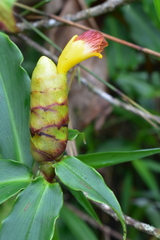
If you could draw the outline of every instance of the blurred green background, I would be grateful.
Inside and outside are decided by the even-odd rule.
[[[119,201],[123,211],[127,215],[138,220],[160,228],[160,193],[159,189],[160,169],[160,163],[159,154],[155,156],[106,168],[100,170],[108,186],[112,189]],[[114,86],[147,110],[155,115],[159,115],[160,105],[160,61],[156,58],[115,42],[108,40],[109,46],[106,50],[108,70],[108,81]],[[113,107],[111,114],[109,115],[101,129],[95,131],[95,125],[94,121],[83,129],[87,143],[85,146],[80,136],[77,140],[77,146],[79,154],[108,151],[125,151],[141,149],[156,148],[160,146],[160,130],[155,128],[142,118],[121,108]],[[142,0],[120,7],[112,12],[100,16],[96,18],[97,23],[101,31],[116,37],[155,51],[160,52],[160,21],[158,18],[153,0]],[[92,235],[92,239],[109,240],[113,240],[118,238],[106,238],[102,232],[91,227],[90,230],[85,222],[68,212],[70,210],[65,209],[62,216],[58,221],[60,239],[71,240],[79,239],[82,240],[89,239]],[[19,43],[21,49],[24,56],[23,67],[31,74],[37,60],[41,54],[29,46],[24,47]],[[155,238],[139,231],[132,227],[128,227],[128,238],[134,240],[154,240]],[[112,229],[120,231],[120,225],[97,208],[96,211],[104,225],[109,225]],[[13,199],[9,199],[5,204],[0,205],[0,221],[4,218],[11,207]],[[79,208],[81,207],[72,196],[65,188],[65,201]],[[41,45],[45,46],[45,41],[34,33],[28,31],[28,36]],[[84,0],[89,8],[105,2],[101,0]],[[110,89],[109,93],[116,98],[120,98]]]

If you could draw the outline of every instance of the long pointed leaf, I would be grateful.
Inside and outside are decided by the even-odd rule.
[[[151,20],[149,19],[147,15],[143,10],[142,4],[136,3],[138,4],[131,5],[129,8],[126,6],[122,9],[124,18],[125,18],[130,29],[130,36],[132,36],[133,40],[137,42],[140,45],[144,47],[149,47],[147,48],[152,49],[159,52],[160,51],[160,47],[159,42],[160,34],[159,30],[155,27]]]
[[[159,0],[154,0],[154,2],[155,8],[159,19],[160,21],[160,4]]]
[[[89,165],[95,168],[100,168],[117,164],[135,160],[143,158],[149,156],[159,153],[160,153],[160,148],[156,148],[152,149],[146,149],[131,151],[122,151],[95,153],[92,154],[80,155],[76,157],[79,159],[88,165]]]
[[[158,182],[157,182],[155,177],[154,176],[145,164],[145,163],[146,162],[137,160],[132,163],[132,164],[136,170],[139,174],[141,178],[148,187],[153,191],[155,191],[155,194],[156,192],[158,197],[159,195],[159,189]]]
[[[57,175],[64,184],[72,189],[80,191],[85,192],[88,198],[94,201],[100,202],[109,205],[116,213],[123,227],[124,233],[124,240],[126,237],[126,228],[124,218],[119,204],[114,194],[106,185],[101,175],[93,168],[81,162],[81,161],[74,157],[66,157],[61,161],[54,164],[56,172]]]
[[[45,181],[41,176],[34,181],[28,185],[28,186],[18,197],[16,201],[13,209],[7,218],[3,221],[2,226],[0,233],[0,239],[3,240],[9,239],[16,240],[51,240],[53,236],[55,222],[59,215],[59,213],[63,203],[62,192],[58,183],[51,184]]]
[[[30,84],[30,80],[26,72],[20,66],[23,59],[22,54],[13,42],[4,34],[0,32],[0,96],[0,111],[1,115],[0,126],[0,152],[1,158],[6,159],[13,159],[20,162],[24,163],[31,168],[32,164],[32,158],[30,153],[29,138],[29,128],[28,124],[29,114],[29,106]]]

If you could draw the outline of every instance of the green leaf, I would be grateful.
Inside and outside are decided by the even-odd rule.
[[[149,156],[153,155],[154,154],[160,153],[160,148],[155,148],[153,149],[146,149],[131,151],[121,151],[109,152],[95,153],[91,154],[79,155],[76,157],[79,159],[88,165],[89,165],[95,168],[100,168],[117,164],[135,160]]]
[[[4,1],[0,1],[0,22],[2,22],[4,29],[5,29],[11,32],[16,32],[18,30],[16,26],[16,22],[13,14],[13,5],[16,0],[2,0]]]
[[[142,98],[148,98],[154,96],[155,96],[155,92],[154,87],[153,85],[149,84],[147,80],[148,76],[146,72],[140,72],[138,73],[130,73],[129,75],[127,74],[121,73],[123,74],[119,74],[116,80],[116,83],[121,87],[119,88],[123,88],[123,92],[124,90],[130,97],[134,99],[134,97],[138,96]]]
[[[138,64],[138,60],[134,50],[132,48],[128,48],[127,46],[112,41],[109,45],[112,47],[106,48],[106,50],[108,58],[108,62],[111,76],[113,76],[113,77],[118,74],[119,70],[124,70],[126,71],[128,69],[135,68]],[[128,41],[130,41],[129,35],[128,33],[128,29],[121,21],[121,25],[118,18],[117,20],[115,17],[116,16],[111,15],[104,19],[104,23],[103,32],[107,32],[106,33],[118,38]]]
[[[158,16],[156,12],[156,8],[154,2],[154,0],[150,0],[146,1],[147,0],[142,0],[142,4],[141,2],[143,9],[151,21],[154,25],[155,26],[158,28],[159,28],[160,24]],[[158,1],[159,3],[159,0]]]
[[[160,21],[160,1],[158,0],[154,0],[154,2],[155,8],[159,19]]]
[[[73,141],[71,140],[75,140],[79,135],[82,135],[84,143],[86,143],[84,133],[82,133],[75,129],[68,129],[68,140]]]
[[[32,174],[30,170],[26,166],[22,164],[11,160],[5,159],[1,159],[0,162],[0,204],[5,201],[9,198],[17,193],[28,185],[31,180]]]
[[[124,233],[124,240],[126,236],[126,228],[124,218],[119,204],[115,196],[111,190],[107,187],[101,175],[94,169],[78,160],[77,158],[73,157],[66,157],[61,161],[54,164],[55,168],[56,174],[65,185],[72,189],[79,191],[85,192],[88,198],[94,201],[103,203],[108,205],[114,210],[118,217],[123,227]]]
[[[152,159],[150,160],[149,160],[146,162],[145,163],[146,167],[152,171],[158,173],[160,173],[160,163],[155,161]]]
[[[159,193],[159,187],[157,182],[154,176],[148,168],[144,161],[141,161],[137,160],[132,163],[134,167],[139,174],[141,178],[142,178],[144,182],[151,190],[156,192],[158,197]]]
[[[55,226],[54,235],[52,239],[53,240],[60,240],[59,235],[58,228],[56,224]]]
[[[36,180],[29,184],[27,188],[21,193],[19,195],[11,212],[5,220],[3,221],[2,226],[0,233],[0,239],[3,240],[9,239],[12,235],[12,240],[48,240],[52,239],[54,232],[54,228],[57,217],[58,219],[59,213],[63,203],[62,192],[58,183],[51,184],[46,181],[41,177],[36,179]]]
[[[73,195],[77,200],[89,214],[92,218],[100,224],[101,224],[101,222],[99,218],[96,213],[91,204],[88,200],[84,195],[82,192],[73,190],[74,189],[70,189],[70,190]]]
[[[123,7],[122,9],[124,14],[124,18],[126,19],[127,23],[128,24],[131,31],[130,34],[135,42],[141,46],[143,47],[147,47],[148,48],[159,52],[160,50],[160,46],[159,41],[160,37],[160,33],[156,27],[153,24],[145,13],[144,11],[141,3],[140,3],[135,4],[128,7],[128,6]]]
[[[128,211],[130,208],[131,207],[130,200],[132,197],[133,184],[133,180],[132,175],[130,171],[126,171],[126,173],[124,173],[123,178],[123,183],[122,188],[126,190],[124,191],[122,191],[121,194],[121,206],[123,210],[123,212],[127,213],[126,214],[130,211]]]
[[[153,202],[148,203],[150,204],[145,204],[147,205],[146,208],[146,214],[149,220],[150,220],[150,225],[151,223],[154,227],[159,228],[160,218],[160,213],[159,209],[157,205],[159,204],[157,203],[153,201]],[[160,238],[158,234],[157,239],[159,239]]]
[[[93,231],[89,228],[85,222],[78,217],[75,213],[65,206],[63,206],[60,216],[65,222],[65,223],[74,236],[74,239],[77,240],[98,240]]]
[[[86,5],[89,6],[93,3],[99,0],[85,0]]]
[[[29,134],[29,127],[28,123],[29,119],[29,107],[30,85],[30,80],[26,72],[20,67],[23,57],[19,50],[13,42],[4,34],[0,33],[0,41],[1,45],[0,50],[0,110],[2,117],[1,116],[0,133],[0,152],[1,158],[6,159],[13,159],[17,161],[21,162],[25,164],[29,167],[31,167],[33,161],[30,153]]]

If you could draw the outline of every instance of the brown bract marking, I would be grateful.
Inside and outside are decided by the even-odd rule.
[[[28,203],[24,209],[24,211],[27,211],[30,205],[30,203]]]
[[[44,160],[40,162],[46,162],[55,160],[62,155],[65,150],[66,146],[66,141],[59,140],[59,147],[58,145],[57,149],[52,149],[52,151],[48,152],[46,152],[42,150],[38,149],[34,147],[34,151],[41,155],[41,156],[43,159]]]
[[[40,130],[42,129],[35,130],[35,129],[31,127],[30,129],[30,133],[33,138],[35,135],[41,136],[45,136],[48,137],[53,138],[57,141],[60,139],[56,139],[55,135],[48,134],[41,131]]]
[[[45,161],[53,161],[53,157],[49,154],[44,151],[43,151],[39,149],[35,149],[35,151],[45,158]]]
[[[53,90],[54,91],[58,89],[60,90],[65,88],[63,88],[65,84],[64,84],[59,87],[52,87],[46,88],[46,89],[42,91],[38,90],[33,90],[32,89],[31,94],[33,93],[37,93],[38,92],[44,94],[48,92]],[[41,78],[37,79],[40,80],[40,79]]]
[[[83,186],[84,185],[86,188],[91,189],[93,188],[90,187],[82,181],[80,180],[79,179],[80,184],[81,182]]]
[[[59,106],[68,105],[68,99],[65,99],[62,103],[58,103],[56,102],[46,106],[41,106],[41,105],[34,107],[30,109],[31,111],[32,112],[33,112],[37,109],[41,109],[45,111],[50,110],[54,111],[52,110],[54,109],[50,109],[55,106]]]
[[[30,133],[32,137],[35,135],[36,131],[33,127],[30,127]]]
[[[32,115],[33,114],[34,114],[38,116],[38,117],[42,115],[38,113],[37,114],[36,110],[34,110],[30,109]]]
[[[48,134],[43,132],[38,132],[39,137],[40,136],[43,136],[53,138],[57,141],[60,139],[56,139],[55,135]]]
[[[53,124],[43,127],[39,129],[33,128],[35,127],[30,126],[30,130],[31,136],[35,136],[33,135],[37,134],[39,135],[39,133],[45,131],[46,129],[53,128],[57,128],[59,130],[63,127],[68,127],[68,123],[69,119],[68,114],[66,116],[61,119],[61,121],[55,124]]]

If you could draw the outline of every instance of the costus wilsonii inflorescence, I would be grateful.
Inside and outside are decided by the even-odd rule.
[[[41,163],[55,161],[60,161],[64,152],[65,151],[68,139],[68,123],[69,119],[68,114],[68,100],[67,79],[66,75],[69,70],[70,69],[77,64],[91,57],[95,56],[102,58],[101,52],[108,44],[101,33],[95,30],[90,30],[79,36],[73,36],[64,49],[59,57],[57,67],[53,61],[43,55],[37,63],[32,75],[31,86],[30,115],[30,124],[31,146],[31,151],[34,159]]]

